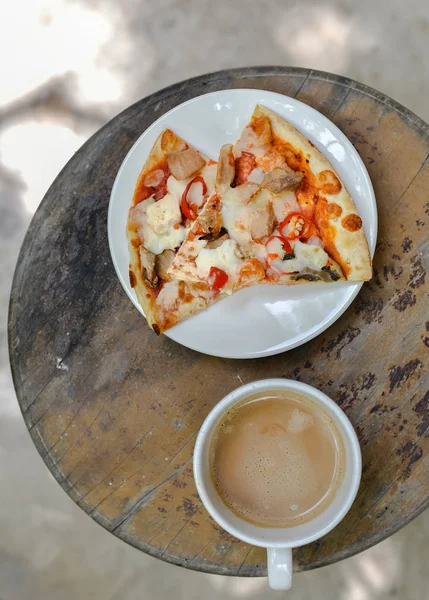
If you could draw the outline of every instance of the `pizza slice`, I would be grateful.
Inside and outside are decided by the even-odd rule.
[[[170,269],[176,278],[196,282],[203,282],[228,294],[253,283],[293,284],[320,281],[332,282],[341,280],[364,281],[371,277],[371,260],[361,220],[352,199],[327,159],[296,129],[273,112],[258,106],[235,147],[225,146],[220,153],[216,189],[190,230]]]
[[[159,334],[216,300],[221,293],[212,290],[204,282],[188,283],[173,279],[167,271],[193,222],[197,217],[214,188],[216,173],[216,163],[204,156],[167,128],[157,139],[137,182],[127,222],[127,234],[130,256],[129,275],[130,283],[144,311],[149,325]]]

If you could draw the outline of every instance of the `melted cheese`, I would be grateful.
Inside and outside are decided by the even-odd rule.
[[[323,245],[321,239],[317,236],[313,236],[308,239],[308,245],[313,245],[318,246],[323,249]]]
[[[236,158],[240,157],[242,152],[243,151],[252,153],[256,158],[260,158],[264,156],[269,149],[271,145],[259,145],[257,136],[251,127],[247,126],[243,131],[241,136],[234,148],[234,154]]]
[[[229,280],[223,291],[231,294],[236,277],[237,268],[242,262],[238,252],[237,243],[231,239],[227,239],[217,249],[209,249],[205,248],[201,249],[195,261],[197,266],[197,272],[200,278],[207,279],[211,267],[216,267],[226,272]]]
[[[304,244],[298,240],[291,244],[293,247],[295,258],[288,260],[275,259],[270,265],[282,273],[301,272],[307,269],[316,269],[321,270],[326,264],[329,259],[328,255],[320,246]]]
[[[251,230],[252,218],[259,218],[258,211],[265,211],[270,196],[268,190],[259,190],[258,184],[250,183],[246,183],[238,187],[229,189],[222,199],[222,213],[223,225],[227,230],[231,238],[239,244],[243,246],[252,242]]]
[[[217,168],[217,164],[205,165],[201,170],[199,174],[204,180],[207,187],[207,196],[211,194],[214,189],[215,185]]]
[[[268,254],[266,246],[263,244],[258,243],[254,243],[253,245],[252,243],[252,253],[254,257],[258,258],[263,265],[265,265],[265,262]]]
[[[265,174],[262,170],[258,168],[254,168],[249,175],[246,181],[253,182],[258,184],[262,183],[263,179],[265,178]]]
[[[183,194],[188,183],[194,179],[194,176],[183,180],[178,180],[171,174],[167,180],[167,191],[178,199],[179,205]],[[206,198],[210,195],[215,186],[217,164],[209,164],[211,165],[206,165],[199,171],[198,175],[202,177],[207,187]],[[190,201],[193,201],[191,197]]]
[[[286,191],[276,195],[273,193],[273,207],[276,219],[280,223],[290,214],[294,212],[300,212],[300,207],[296,199],[295,192],[291,191]]]
[[[176,303],[179,296],[179,282],[176,280],[165,283],[162,288],[157,298],[156,303],[165,310],[170,310],[174,308]]]
[[[282,260],[285,253],[282,241],[277,237],[273,237],[267,244],[266,248],[268,253],[271,255],[278,255]]]
[[[161,235],[167,234],[175,224],[180,223],[182,217],[178,201],[176,197],[169,193],[167,193],[163,198],[156,202],[147,202],[146,215],[147,213],[147,223],[149,226],[156,234]]]
[[[167,180],[167,189],[168,193],[174,196],[178,201],[180,203],[181,198],[186,187],[188,183],[192,178],[187,179],[183,180],[178,180],[171,175]]]
[[[167,180],[167,194],[161,199],[156,202],[152,197],[136,205],[130,212],[130,219],[136,226],[139,237],[146,248],[155,254],[159,254],[168,249],[174,249],[181,245],[187,235],[187,229],[180,225],[182,218],[180,207],[181,199],[187,185],[193,178],[178,180],[171,174]],[[215,184],[217,164],[203,166],[200,172],[207,186],[207,198],[213,189]],[[200,196],[198,204],[202,204],[201,191],[201,186],[193,186],[195,194]]]
[[[187,194],[187,199],[188,205],[192,206],[195,205],[199,208],[203,205],[203,185],[200,181],[195,181],[190,187]]]
[[[155,254],[160,254],[166,249],[173,249],[177,247],[182,243],[186,236],[187,230],[179,224],[182,218],[177,198],[168,192],[165,197],[156,202],[152,199],[145,201],[139,216],[140,227],[138,233],[146,248]]]

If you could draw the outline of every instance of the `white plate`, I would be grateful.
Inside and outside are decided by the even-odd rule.
[[[377,233],[377,213],[373,187],[363,162],[351,143],[333,123],[317,111],[295,99],[267,91],[247,89],[220,91],[197,97],[174,108],[151,125],[139,138],[128,153],[119,170],[112,189],[108,215],[108,237],[113,262],[118,276],[127,294],[139,311],[143,312],[129,283],[128,272],[129,260],[126,233],[127,214],[139,174],[158,135],[166,128],[170,128],[187,141],[213,159],[217,159],[220,147],[226,143],[234,143],[249,120],[256,104],[268,107],[293,124],[328,158],[351,194],[361,216],[372,255],[375,248]],[[324,331],[346,310],[358,293],[362,284],[332,284],[317,283],[289,287],[260,285],[242,290],[169,330],[166,335],[180,344],[207,354],[230,358],[252,358],[272,355],[297,347]]]

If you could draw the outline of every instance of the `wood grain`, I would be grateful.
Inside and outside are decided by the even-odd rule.
[[[382,94],[347,79],[320,72],[294,68],[262,67],[220,72],[186,81],[156,93],[127,109],[97,133],[77,153],[53,183],[30,226],[17,265],[11,297],[9,331],[11,365],[19,403],[34,442],[57,481],[89,515],[119,537],[146,552],[179,565],[215,573],[250,576],[266,574],[265,552],[237,541],[215,524],[201,505],[192,477],[192,451],[197,431],[208,412],[229,390],[261,377],[290,377],[317,386],[344,408],[357,430],[363,451],[363,477],[357,500],[344,521],[326,537],[294,553],[296,571],[336,562],[373,545],[406,524],[429,504],[428,282],[426,278],[429,256],[429,127],[410,112]],[[201,93],[234,87],[256,87],[295,96],[330,117],[353,142],[369,170],[377,196],[380,225],[373,280],[365,285],[353,305],[330,329],[316,339],[286,354],[259,360],[235,361],[200,355],[152,333],[126,297],[113,270],[107,243],[106,220],[110,191],[119,165],[136,139],[157,117],[178,104]]]

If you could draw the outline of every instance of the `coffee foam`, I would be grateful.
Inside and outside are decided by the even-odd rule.
[[[249,521],[266,526],[287,526],[307,520],[307,516],[328,492],[333,479],[336,466],[336,448],[329,425],[318,413],[311,413],[307,406],[303,406],[295,400],[286,401],[278,398],[269,398],[241,404],[225,417],[214,437],[211,456],[211,472],[214,483],[221,497],[232,510]],[[325,461],[325,465],[318,464],[320,459]],[[323,452],[317,447],[323,445]]]

